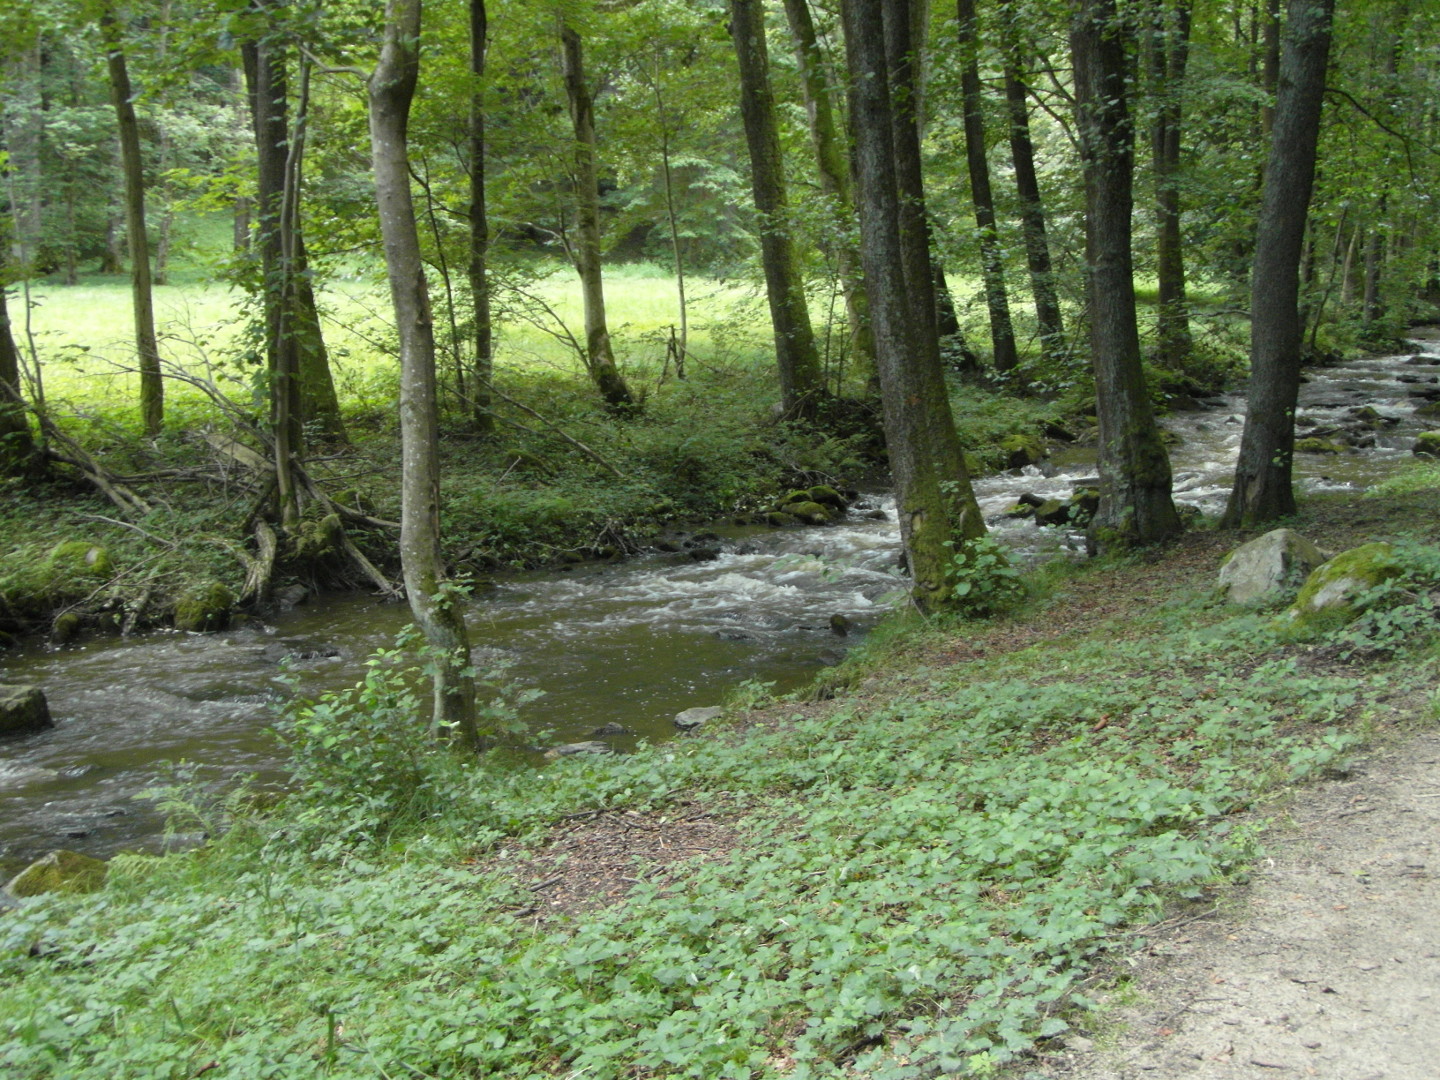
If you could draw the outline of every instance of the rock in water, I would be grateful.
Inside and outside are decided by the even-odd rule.
[[[107,869],[106,863],[102,860],[64,849],[58,849],[31,864],[10,880],[6,888],[11,895],[22,898],[53,892],[74,893],[85,893],[97,891],[102,887]]]
[[[1283,528],[1274,530],[1239,547],[1229,555],[1219,571],[1219,587],[1229,602],[1242,604],[1279,599],[1295,592],[1312,571],[1325,562],[1325,556],[1315,545],[1292,530]]]
[[[0,685],[0,735],[31,733],[52,727],[53,723],[44,694],[37,686],[18,685]]]
[[[724,710],[720,707],[696,707],[679,712],[673,719],[675,726],[683,731],[694,731],[709,721],[721,715]]]

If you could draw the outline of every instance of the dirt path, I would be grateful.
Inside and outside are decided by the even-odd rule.
[[[1068,1080],[1130,1080],[1134,1078],[1225,1080],[1294,1076],[1338,1080],[1434,1080],[1440,1076],[1440,749],[1440,732],[1431,731],[1361,763],[1347,779],[1314,786],[1297,793],[1289,826],[1269,834],[1252,883],[1217,915],[1148,935],[1152,945],[1137,960],[1132,986],[1112,993],[1102,1020],[1118,1021],[1118,1034],[1070,1038],[1063,1053],[1043,1059],[1040,1075]]]

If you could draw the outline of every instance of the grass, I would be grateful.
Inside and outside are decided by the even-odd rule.
[[[827,703],[779,702],[705,738],[683,739],[615,760],[558,762],[539,773],[511,773],[426,752],[404,725],[407,703],[380,683],[300,715],[291,739],[304,788],[281,807],[175,803],[224,834],[208,848],[177,857],[116,859],[107,889],[94,898],[47,898],[0,919],[0,1056],[14,1077],[229,1077],[546,1076],[865,1077],[984,1076],[1064,1031],[1085,1004],[1084,984],[1169,904],[1209,900],[1257,854],[1252,811],[1288,785],[1318,779],[1356,749],[1362,733],[1434,717],[1426,703],[1438,668],[1433,617],[1410,619],[1411,632],[1347,661],[1344,635],[1299,641],[1264,612],[1230,610],[1208,595],[1220,540],[1202,532],[1157,563],[1119,559],[1050,575],[1051,601],[1001,621],[894,626],[858,661],[854,688]],[[697,809],[726,819],[734,840],[701,859],[630,868],[623,895],[571,911],[548,907],[534,861],[580,819],[684,842],[684,823]],[[1384,504],[1398,519],[1433,534],[1433,497]]]

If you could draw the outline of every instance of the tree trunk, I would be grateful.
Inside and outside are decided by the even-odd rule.
[[[1152,163],[1154,175],[1158,293],[1157,304],[1157,360],[1162,369],[1178,371],[1189,361],[1192,345],[1187,303],[1179,179],[1181,155],[1182,105],[1191,23],[1191,0],[1156,0],[1151,14],[1150,41],[1151,79],[1158,106],[1151,134]]]
[[[489,233],[487,212],[485,160],[486,138],[483,91],[488,29],[488,18],[485,0],[469,0],[469,59],[472,84],[468,102],[468,161],[469,181],[467,278],[472,301],[474,346],[473,382],[468,391],[473,424],[478,434],[486,438],[494,434],[494,421],[490,411],[492,403],[490,385],[493,375],[493,336],[487,268]]]
[[[1309,203],[1313,184],[1334,0],[1290,0],[1280,65],[1274,121],[1257,234],[1251,296],[1251,363],[1246,416],[1234,486],[1222,521],[1228,528],[1269,522],[1295,512],[1292,478],[1294,421],[1299,386],[1302,325],[1299,308],[1299,271]]]
[[[784,0],[787,19],[795,41],[812,144],[815,151],[820,187],[833,201],[838,235],[832,250],[845,299],[851,352],[862,372],[874,372],[874,344],[869,315],[869,303],[856,248],[850,237],[855,214],[848,146],[837,123],[832,100],[835,92],[813,22],[808,0]]]
[[[418,626],[434,654],[435,727],[470,749],[480,748],[475,713],[475,687],[461,598],[445,588],[440,539],[440,502],[436,376],[433,325],[410,183],[407,137],[409,112],[419,73],[421,0],[388,0],[381,57],[369,81],[370,129],[377,203],[401,353],[402,518],[401,557],[408,600]]]
[[[752,188],[760,232],[761,251],[774,336],[783,410],[788,417],[813,416],[825,390],[822,369],[810,320],[807,300],[790,230],[785,177],[773,96],[770,85],[762,0],[730,0],[730,26],[738,62],[741,112],[751,164]]]
[[[1369,338],[1375,334],[1377,325],[1385,313],[1381,291],[1386,233],[1385,221],[1388,210],[1388,192],[1382,192],[1377,209],[1377,220],[1369,235],[1365,250],[1362,309],[1362,321],[1363,333]]]
[[[604,300],[597,162],[597,141],[594,123],[593,99],[585,77],[581,39],[577,32],[562,23],[560,30],[563,74],[575,138],[575,172],[577,207],[577,242],[575,256],[582,289],[586,329],[586,358],[590,375],[605,402],[612,410],[627,411],[635,406],[634,398],[616,364],[609,334]]]
[[[125,188],[125,209],[130,256],[136,345],[140,376],[140,398],[142,422],[146,436],[159,435],[163,420],[163,386],[153,312],[152,282],[145,214],[145,192],[139,133],[125,58],[121,45],[119,26],[107,12],[100,20],[106,50],[112,102],[116,111]]]
[[[977,21],[974,0],[957,0],[958,36],[961,55],[961,79],[967,164],[988,309],[995,366],[1000,373],[1011,371],[1019,363],[1011,318],[988,166],[982,87],[979,74]]]
[[[12,331],[3,274],[0,274],[0,476],[15,477],[30,473],[36,465],[35,446],[30,429],[21,388],[19,356]],[[0,270],[9,262],[0,249]]]
[[[1117,17],[1115,0],[1084,0],[1070,30],[1075,75],[1076,107],[1086,187],[1086,253],[1092,363],[1096,382],[1101,498],[1090,534],[1091,548],[1155,543],[1179,532],[1182,526],[1171,497],[1171,469],[1153,414],[1143,372],[1136,317],[1131,244],[1132,217],[1133,129],[1126,98],[1128,32]]]
[[[1058,361],[1065,351],[1063,318],[1054,282],[1043,201],[1039,186],[1030,131],[1027,87],[1022,76],[1022,52],[1010,0],[1002,0],[1001,20],[1004,49],[1004,77],[1009,126],[1009,138],[1017,192],[1020,203],[1020,216],[1043,356],[1049,364]]]
[[[949,572],[956,546],[984,535],[985,527],[969,483],[954,426],[933,328],[933,302],[930,309],[931,337],[916,319],[915,294],[931,297],[929,258],[919,267],[902,234],[901,201],[904,195],[897,171],[898,159],[918,149],[917,138],[897,145],[896,134],[904,125],[896,121],[885,41],[908,40],[908,14],[903,5],[876,0],[843,0],[861,230],[861,253],[870,294],[887,446],[895,485],[899,521],[913,582],[912,597],[921,609],[942,608],[954,600],[954,582]],[[912,171],[918,162],[904,164]]]

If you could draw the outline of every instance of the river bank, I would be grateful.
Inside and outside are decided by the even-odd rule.
[[[1242,537],[1201,530],[1146,558],[1053,567],[1035,580],[1029,608],[990,623],[894,623],[838,668],[824,699],[738,709],[708,733],[606,759],[558,761],[538,771],[499,772],[428,758],[387,788],[370,761],[352,773],[308,757],[311,783],[281,809],[209,804],[177,791],[171,809],[227,829],[208,849],[168,858],[120,857],[97,898],[51,899],[0,916],[1,1051],[15,1076],[123,1075],[162,1060],[178,1074],[307,1076],[326,1069],[345,1075],[632,1075],[634,1070],[722,1075],[975,1075],[1064,1037],[1097,975],[1135,944],[1134,929],[1190,903],[1207,907],[1258,858],[1256,819],[1290,783],[1327,783],[1363,745],[1433,721],[1434,617],[1412,620],[1401,641],[1382,635],[1362,649],[1343,627],[1299,637],[1271,614],[1223,606],[1211,593],[1220,558]],[[1309,497],[1295,527],[1330,551],[1384,538],[1440,542],[1440,489]]]

